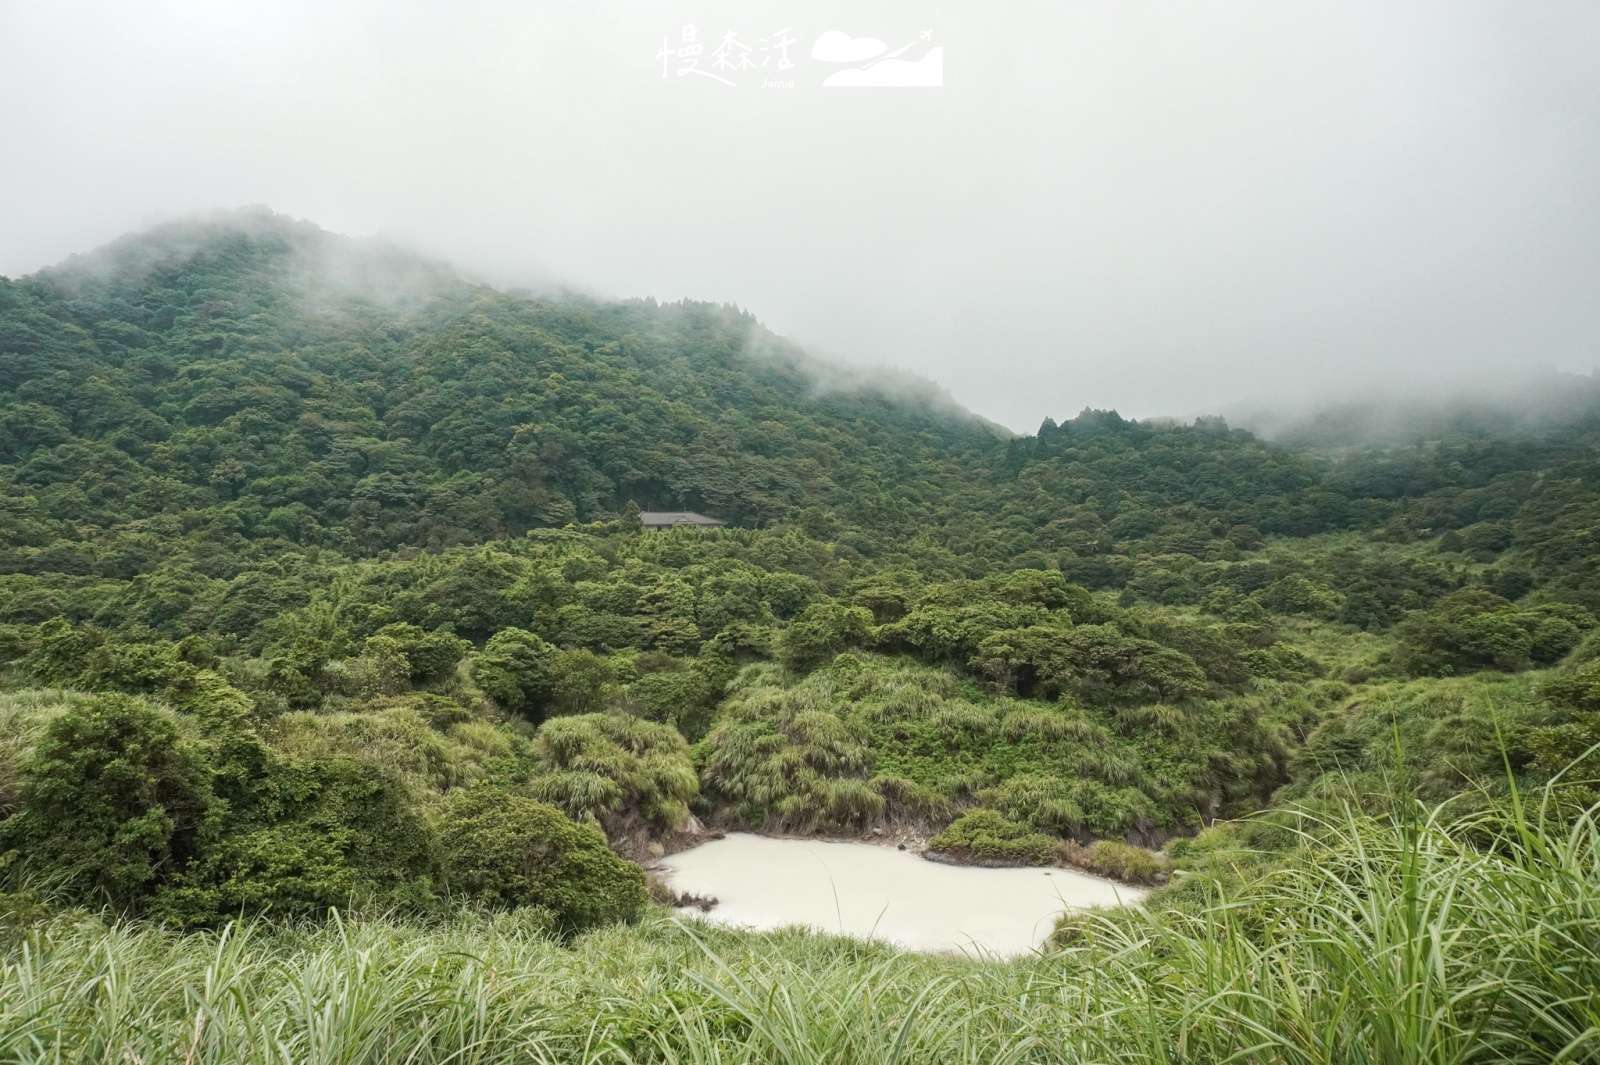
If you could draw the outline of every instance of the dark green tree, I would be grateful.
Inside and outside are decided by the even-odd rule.
[[[521,629],[506,628],[489,639],[482,652],[473,659],[473,676],[484,692],[503,708],[535,720],[541,719],[547,711],[555,680],[553,665],[558,651],[539,636]]]
[[[21,812],[0,823],[0,852],[15,846],[37,868],[61,876],[73,889],[131,910],[165,882],[184,872],[215,839],[222,810],[213,796],[202,752],[182,733],[172,716],[134,697],[110,693],[68,708],[48,725],[29,762]]]
[[[552,912],[565,928],[579,930],[603,923],[637,918],[646,903],[643,871],[613,853],[597,827],[575,823],[553,807],[492,787],[482,785],[453,792],[447,799],[440,821],[440,865],[443,884],[450,893],[496,907],[537,906]]]

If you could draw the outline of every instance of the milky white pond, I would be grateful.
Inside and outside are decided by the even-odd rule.
[[[856,843],[774,838],[738,833],[668,857],[661,866],[674,890],[718,898],[719,904],[704,917],[714,923],[765,930],[798,924],[826,931],[885,940],[913,950],[1016,954],[1041,946],[1063,909],[1135,903],[1147,893],[1111,881],[1063,869],[1013,868],[993,869],[942,865],[890,847]]]

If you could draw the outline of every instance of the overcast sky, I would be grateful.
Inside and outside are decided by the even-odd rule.
[[[501,282],[561,283],[602,294],[733,301],[823,357],[918,371],[984,415],[1023,431],[1091,404],[1135,415],[1187,415],[1267,401],[1305,403],[1356,389],[1429,381],[1484,382],[1519,366],[1591,371],[1600,361],[1600,2],[1340,2],[781,0],[567,0],[259,3],[0,0],[0,273],[16,277],[157,220],[218,207],[264,204],[342,233],[397,236]],[[941,87],[822,87],[828,76],[930,78],[943,62]]]

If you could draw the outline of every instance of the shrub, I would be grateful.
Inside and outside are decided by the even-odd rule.
[[[872,778],[871,784],[884,799],[886,804],[884,810],[892,815],[937,821],[950,817],[952,803],[948,798],[931,788],[897,775],[880,774]]]
[[[1341,605],[1336,593],[1298,574],[1291,574],[1276,581],[1258,594],[1264,606],[1277,613],[1288,614],[1301,614],[1330,619],[1337,616]]]
[[[1412,612],[1396,629],[1399,645],[1396,661],[1404,671],[1414,676],[1443,676],[1483,670],[1514,672],[1557,661],[1578,646],[1583,634],[1579,625],[1592,626],[1593,618],[1580,609],[1565,617],[1552,608],[1521,610],[1494,593],[1480,589],[1466,589],[1442,598],[1431,610]]]
[[[1573,622],[1561,617],[1547,617],[1534,628],[1531,655],[1536,662],[1545,665],[1556,663],[1578,646],[1582,639],[1582,632]]]
[[[550,703],[547,714],[566,715],[592,714],[604,708],[608,697],[614,689],[614,674],[607,661],[588,649],[580,648],[556,652],[549,661],[550,691]]]
[[[364,641],[361,655],[342,663],[342,690],[349,694],[368,697],[400,694],[408,687],[411,666],[400,642],[386,636],[373,636]]]
[[[535,797],[561,807],[570,817],[602,817],[623,810],[633,810],[655,828],[680,829],[689,816],[688,802],[698,794],[698,780],[686,741],[672,727],[612,713],[552,718],[541,726],[534,747],[544,772],[529,784]]]
[[[633,713],[652,721],[666,723],[688,733],[694,723],[703,723],[713,689],[704,670],[690,669],[646,674],[628,686],[626,704]]]
[[[768,657],[772,652],[773,635],[771,629],[764,626],[742,622],[734,622],[721,630],[703,646],[703,654],[721,657],[734,662],[747,662]]]
[[[472,661],[473,676],[481,689],[502,708],[536,720],[542,716],[551,697],[553,684],[552,665],[557,651],[538,635],[516,628],[507,628],[498,632],[487,641],[482,652]]]
[[[295,821],[230,835],[213,847],[203,864],[160,893],[152,906],[155,916],[171,924],[197,926],[236,915],[320,918],[334,908],[350,908],[363,894],[363,882],[326,825]]]
[[[407,661],[409,677],[413,683],[436,681],[447,676],[470,649],[470,644],[443,628],[430,633],[415,625],[399,623],[387,625],[377,631],[376,637],[392,640]]]
[[[47,683],[65,685],[76,681],[84,669],[87,657],[104,642],[104,633],[94,629],[75,630],[65,618],[55,617],[42,623],[35,632],[32,649],[21,661],[31,675]]]
[[[812,798],[816,802],[819,818],[824,823],[838,825],[862,824],[882,815],[887,809],[887,799],[870,781],[847,777],[819,780],[812,792]]]
[[[1528,732],[1524,744],[1532,757],[1532,768],[1542,775],[1564,774],[1563,801],[1567,803],[1592,804],[1600,800],[1600,792],[1595,783],[1600,777],[1600,712],[1600,664],[1590,663],[1582,669],[1556,677],[1539,686],[1539,694],[1549,706],[1551,711],[1544,723]]]
[[[1022,775],[1008,779],[995,787],[979,792],[978,799],[986,806],[994,808],[1010,819],[1035,829],[1060,835],[1080,831],[1085,821],[1084,813],[1072,797],[1075,789],[1070,783],[1057,778]]]
[[[0,822],[10,816],[20,806],[26,787],[28,765],[38,739],[49,721],[71,703],[84,701],[85,696],[46,690],[33,690],[21,692],[0,694]]]
[[[1032,736],[1045,741],[1056,741],[1065,739],[1092,740],[1096,731],[1093,725],[1079,715],[1068,712],[1059,707],[1027,707],[1007,712],[1001,723],[1001,731],[1008,741],[1017,742]]]
[[[0,948],[9,948],[14,938],[22,938],[31,926],[48,916],[49,909],[40,902],[35,892],[25,889],[20,891],[0,891]],[[18,856],[17,851],[0,852],[0,883],[4,883],[7,868],[13,864]]]
[[[763,689],[728,704],[721,719],[701,745],[705,760],[703,774],[707,790],[733,805],[746,818],[753,821],[775,814],[786,827],[850,826],[885,809],[883,797],[870,789],[840,788],[835,783],[847,777],[864,785],[874,767],[869,735],[863,727],[826,709],[826,690],[814,687],[785,691]]]
[[[574,931],[610,922],[636,919],[646,903],[645,878],[641,869],[612,853],[598,828],[573,822],[555,808],[484,784],[451,793],[440,818],[441,879],[451,893],[495,907],[538,906],[553,912],[566,929]]]
[[[460,706],[435,696],[412,694],[392,699],[374,700],[358,712],[290,713],[278,719],[272,731],[278,752],[303,759],[351,759],[402,781],[417,796],[437,795],[453,787],[474,783],[492,771],[492,758],[439,731],[437,719],[432,725],[424,713],[439,719]]]
[[[294,918],[322,918],[332,908],[372,904],[384,909],[430,903],[435,833],[397,776],[371,762],[342,757],[281,760],[254,787],[255,810],[213,843],[202,857],[158,893],[150,905],[154,916],[183,925],[211,925],[242,913]]]
[[[1075,847],[1069,849],[1068,860],[1095,874],[1131,883],[1154,884],[1166,867],[1157,853],[1116,840],[1098,840],[1087,848]]]
[[[1053,857],[1054,841],[1049,837],[1036,833],[993,810],[977,808],[965,814],[927,842],[928,850],[946,853],[957,859],[1020,865],[1048,865]]]
[[[867,609],[832,603],[819,603],[806,607],[780,635],[777,642],[777,653],[786,666],[798,670],[810,669],[849,647],[858,644],[865,636],[872,622],[872,615]]]
[[[1266,678],[1296,681],[1305,681],[1321,677],[1326,672],[1321,663],[1312,657],[1286,643],[1278,642],[1268,647],[1248,650],[1243,657],[1248,669],[1253,675]]]
[[[797,573],[776,572],[761,575],[761,594],[776,616],[783,618],[790,617],[805,608],[815,594],[816,584],[809,578]]]
[[[35,868],[44,867],[60,876],[70,890],[100,897],[127,909],[197,858],[215,830],[219,812],[199,751],[180,731],[173,717],[134,697],[112,693],[69,706],[45,726],[27,766],[20,812],[0,824],[0,852],[15,846]]]

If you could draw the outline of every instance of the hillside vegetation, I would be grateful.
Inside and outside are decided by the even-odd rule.
[[[1168,426],[1096,411],[1017,437],[964,412],[926,383],[827,368],[730,307],[500,293],[409,255],[251,212],[164,227],[0,286],[0,998],[2,1055],[211,1060],[510,1060],[996,1060],[1543,1060],[1596,1054],[1593,783],[1600,775],[1600,406],[1580,407],[1525,433],[1460,420],[1410,443],[1328,450],[1274,443],[1214,420]],[[1066,919],[1046,957],[1007,964],[907,958],[876,947],[787,936],[696,940],[663,925],[637,861],[710,825],[849,835],[903,827],[964,860],[1075,864],[1124,879],[1166,882],[1143,913]],[[726,530],[643,532],[640,508],[693,508],[729,520]],[[337,1024],[300,1010],[308,990],[344,1009]],[[75,1006],[62,989],[87,981],[104,990]]]

